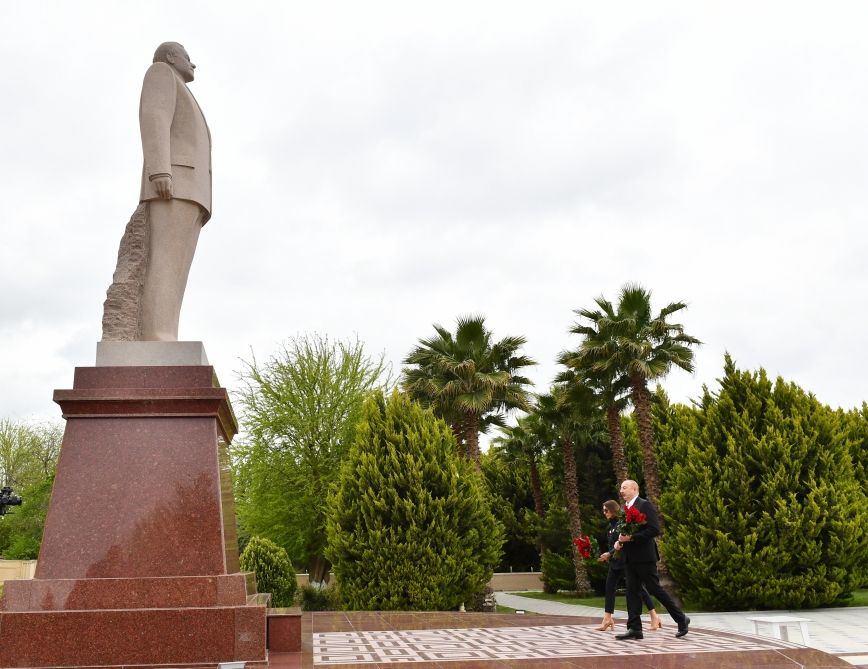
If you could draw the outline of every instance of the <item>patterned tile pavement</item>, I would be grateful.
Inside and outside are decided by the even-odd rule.
[[[483,660],[505,660],[616,656],[621,657],[679,653],[709,653],[800,648],[797,644],[758,638],[716,634],[695,630],[682,639],[675,639],[673,634],[648,633],[641,643],[618,641],[613,634],[601,634],[594,629],[594,625],[554,625],[541,627],[534,626],[489,628],[334,632],[313,634],[313,660],[315,665],[337,665],[351,663],[405,663]]]
[[[848,607],[844,608],[816,609],[808,611],[764,611],[763,615],[774,613],[810,618],[809,630],[811,638],[805,645],[842,658],[852,665],[868,669],[868,607]],[[498,591],[497,596],[498,603],[515,608],[548,615],[575,616],[599,616],[599,609],[530,598]],[[754,635],[754,625],[747,619],[758,612],[722,612],[718,613],[691,613],[693,625],[703,629]],[[790,633],[790,641],[803,642],[797,628]],[[674,629],[674,621],[661,611],[666,627]]]
[[[302,614],[302,653],[271,657],[273,669],[374,669],[406,666],[413,669],[751,669],[827,669],[852,667],[848,663],[832,655],[796,644],[753,635],[706,629],[692,624],[687,638],[675,639],[673,626],[658,632],[647,632],[642,641],[617,641],[613,632],[599,632],[595,630],[599,617],[582,616],[404,612],[317,612]]]

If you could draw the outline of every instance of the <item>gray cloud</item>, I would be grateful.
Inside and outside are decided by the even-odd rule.
[[[74,365],[91,365],[103,301],[123,228],[136,203],[140,165],[137,122],[138,88],[155,46],[168,38],[182,41],[199,67],[192,89],[204,108],[214,137],[215,216],[203,232],[182,315],[181,336],[203,341],[225,384],[252,348],[262,357],[288,336],[309,330],[362,340],[397,364],[434,321],[450,326],[459,313],[482,312],[497,335],[524,334],[539,365],[533,377],[543,389],[555,374],[554,355],[577,342],[567,333],[575,310],[602,293],[614,299],[622,283],[637,279],[652,289],[658,304],[682,298],[691,304],[682,320],[703,341],[695,376],[675,372],[665,384],[673,398],[685,402],[719,377],[725,349],[744,367],[764,366],[811,389],[825,402],[848,407],[861,403],[866,363],[859,354],[868,319],[861,307],[866,290],[864,196],[868,165],[865,5],[839,2],[819,13],[809,4],[626,3],[608,8],[559,1],[530,9],[525,3],[312,3],[305,5],[152,2],[145,10],[97,2],[6,3],[0,11],[1,105],[0,213],[0,415],[58,415],[50,391],[70,384]]]

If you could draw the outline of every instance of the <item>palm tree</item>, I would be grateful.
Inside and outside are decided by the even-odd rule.
[[[541,523],[545,518],[545,510],[542,486],[538,463],[544,445],[535,433],[531,424],[536,417],[533,413],[518,419],[516,426],[501,427],[502,435],[493,439],[493,443],[499,444],[512,462],[524,461],[528,467],[535,512]],[[541,556],[546,552],[546,547],[540,535],[537,542],[539,551]]]
[[[484,317],[471,315],[458,318],[455,336],[438,324],[434,324],[436,336],[419,340],[419,344],[404,360],[402,387],[412,398],[429,407],[450,424],[460,445],[479,471],[480,467],[479,444],[479,433],[492,425],[504,426],[505,413],[515,409],[526,410],[530,408],[528,387],[533,383],[519,373],[521,369],[537,364],[531,358],[517,353],[526,342],[526,338],[512,336],[493,342],[491,332],[484,326]]]
[[[690,372],[694,370],[692,346],[701,344],[700,340],[685,333],[682,324],[668,323],[667,319],[688,306],[683,302],[673,302],[662,309],[657,316],[652,316],[650,292],[638,284],[628,283],[621,290],[617,310],[601,295],[595,301],[600,310],[577,310],[577,314],[591,322],[590,327],[578,324],[570,331],[586,336],[574,358],[576,365],[606,379],[617,379],[622,375],[629,382],[642,452],[646,493],[656,504],[659,500],[660,489],[651,417],[651,403],[648,382],[661,379],[667,375],[673,365]]]
[[[569,394],[564,386],[554,386],[551,393],[538,396],[535,411],[543,427],[548,429],[554,440],[560,448],[563,460],[564,472],[564,490],[572,540],[582,535],[582,527],[576,461],[574,448],[573,433],[581,419],[581,414],[575,403],[579,396],[574,388]],[[575,545],[572,545],[572,551],[577,593],[589,593],[591,589],[587,571]],[[581,398],[585,401],[589,398]]]
[[[599,400],[600,405],[605,408],[610,447],[612,452],[612,464],[616,483],[628,477],[625,445],[620,420],[621,413],[626,407],[628,402],[627,397],[630,388],[627,376],[610,373],[597,373],[583,366],[583,361],[577,352],[568,351],[560,353],[558,363],[568,368],[556,377],[556,382],[584,385],[594,391]]]

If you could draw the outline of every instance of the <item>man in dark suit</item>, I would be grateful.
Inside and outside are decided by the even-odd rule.
[[[616,636],[617,640],[636,639],[643,639],[641,617],[642,606],[641,589],[643,585],[649,594],[661,602],[678,625],[677,637],[682,637],[687,634],[690,620],[660,584],[657,569],[659,555],[655,538],[660,534],[660,526],[658,513],[652,502],[639,497],[639,486],[634,480],[625,480],[620,486],[620,493],[625,503],[625,509],[634,508],[646,516],[646,523],[631,535],[620,534],[615,547],[621,549],[624,554],[627,585],[627,601],[628,613],[627,632]]]

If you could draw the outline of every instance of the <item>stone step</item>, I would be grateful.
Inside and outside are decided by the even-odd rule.
[[[264,607],[239,606],[233,607],[17,612],[0,612],[0,621],[4,642],[0,649],[0,665],[3,669],[72,666],[86,667],[147,666],[214,665],[228,661],[266,662],[266,611]]]
[[[242,606],[248,603],[248,579],[245,573],[227,575],[138,578],[61,579],[43,579],[7,581],[0,605],[0,610],[11,611],[41,611],[115,609],[196,608],[222,606]]]

